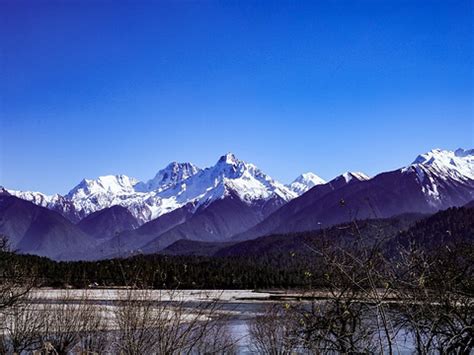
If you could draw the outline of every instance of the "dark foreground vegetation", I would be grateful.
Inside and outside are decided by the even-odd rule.
[[[10,329],[22,329],[18,325],[28,314],[28,290],[35,286],[71,287],[99,287],[128,286],[132,289],[159,288],[171,289],[182,288],[297,288],[309,296],[325,294],[324,300],[313,299],[309,302],[291,302],[269,306],[266,312],[250,322],[250,334],[254,351],[265,354],[320,353],[400,353],[400,338],[409,339],[413,353],[424,354],[431,352],[469,354],[474,345],[474,208],[453,208],[419,220],[407,217],[384,220],[355,222],[320,231],[283,236],[273,236],[225,247],[214,257],[153,255],[94,262],[56,262],[43,258],[20,255],[5,251],[1,255],[0,313],[7,319],[17,319],[17,326]],[[216,339],[211,334],[219,328],[201,321],[219,317],[189,318],[169,314],[169,305],[142,295],[137,299],[130,296],[115,310],[117,319],[125,323],[108,342],[124,347],[119,350],[127,354],[196,352],[233,352],[232,341],[222,335],[218,339],[228,339],[223,344],[209,345],[209,339]],[[58,353],[78,344],[106,343],[95,338],[100,335],[110,337],[110,333],[95,327],[89,320],[103,321],[101,314],[90,315],[85,307],[82,311],[84,321],[74,329],[69,348],[59,341],[61,332],[53,330],[52,334],[37,330],[36,341],[44,345],[46,334]],[[165,330],[174,325],[174,334],[183,334],[184,343],[171,348],[161,348],[169,335]],[[199,313],[215,309],[212,302],[197,307]],[[12,350],[14,338],[13,334],[3,340],[6,348]],[[203,339],[199,348],[189,347],[194,339]],[[186,313],[176,303],[178,315]],[[77,313],[72,319],[82,319]]]

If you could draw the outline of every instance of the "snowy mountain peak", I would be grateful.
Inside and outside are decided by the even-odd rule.
[[[466,150],[460,148],[455,151],[444,150],[438,149],[434,149],[424,154],[419,155],[410,166],[419,171],[421,166],[434,170],[441,176],[454,178],[457,180],[462,180],[469,179],[474,180],[474,149]]]
[[[228,153],[220,158],[214,166],[205,169],[186,180],[181,184],[160,193],[161,197],[172,199],[178,204],[193,202],[198,206],[223,198],[231,193],[238,196],[242,200],[248,202],[259,200],[266,200],[272,198],[276,198],[287,201],[297,196],[296,194],[283,185],[275,181],[252,164],[243,161],[236,158],[234,154]]]
[[[450,164],[452,159],[459,159],[468,161],[474,159],[474,149],[466,150],[460,148],[455,151],[444,150],[438,149],[434,149],[426,153],[420,155],[416,158],[412,164],[425,164],[430,165],[443,163],[446,164]]]
[[[235,165],[239,163],[241,161],[239,160],[238,160],[234,154],[229,152],[219,158],[218,163],[222,163],[231,165]]]
[[[118,195],[119,194],[126,194],[134,192],[134,185],[138,183],[138,180],[129,177],[125,175],[107,175],[105,176],[101,176],[96,179],[84,179],[66,195],[68,199],[72,199],[83,196],[99,193],[105,193]]]
[[[335,178],[338,179],[344,179],[346,183],[347,183],[353,180],[363,181],[368,180],[371,178],[365,174],[361,172],[346,172]]]
[[[420,155],[408,166],[400,170],[405,174],[411,174],[415,173],[416,179],[426,197],[428,202],[436,208],[443,204],[443,190],[447,191],[457,184],[461,186],[469,186],[473,184],[474,180],[474,149],[467,150],[459,149],[455,151],[434,149],[426,153]]]
[[[221,180],[224,178],[229,179],[235,179],[243,177],[245,175],[250,176],[259,175],[263,173],[254,165],[239,159],[232,153],[228,153],[225,155],[221,156],[215,165],[207,169],[214,179]]]
[[[98,210],[117,205],[125,207],[141,222],[146,222],[190,203],[197,208],[230,195],[237,196],[248,204],[257,203],[282,204],[304,193],[316,185],[325,184],[324,180],[312,173],[306,173],[299,176],[290,184],[286,186],[274,180],[254,165],[241,160],[231,153],[227,153],[219,158],[215,165],[205,169],[201,169],[190,163],[172,162],[157,173],[155,177],[145,182],[140,182],[125,175],[112,175],[102,176],[95,179],[84,179],[65,196],[57,195],[47,195],[35,192],[8,190],[9,193],[39,205],[58,211],[74,219],[78,219]],[[443,184],[460,183],[467,185],[474,182],[474,149],[469,150],[459,149],[452,151],[435,149],[427,153],[418,156],[412,164],[402,169],[402,172],[416,173],[416,178],[429,198],[435,201]],[[347,172],[330,181],[334,188],[359,181],[369,180],[368,176],[359,172]]]
[[[287,185],[289,189],[299,195],[301,195],[316,185],[320,185],[325,183],[325,180],[324,180],[315,174],[311,172],[307,172],[302,174],[295,179],[291,184]]]
[[[227,153],[220,157],[215,166],[215,167],[220,166],[238,166],[249,165],[236,157],[234,153]]]
[[[139,192],[162,191],[171,187],[181,182],[198,173],[201,169],[194,165],[190,163],[184,163],[172,162],[167,166],[163,169],[158,172],[153,179],[151,179],[146,182],[140,182],[135,185],[135,190]]]

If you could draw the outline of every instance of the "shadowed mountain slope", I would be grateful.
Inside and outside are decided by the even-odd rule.
[[[12,248],[21,253],[30,253],[55,259],[67,259],[66,253],[72,250],[80,250],[95,243],[94,239],[85,233],[79,228],[64,217],[58,213],[15,197],[4,194],[0,196],[0,232],[9,238]]]
[[[124,207],[116,205],[93,213],[84,218],[78,223],[78,227],[86,233],[97,239],[108,239],[124,231],[132,230],[138,227],[139,223],[133,215]]]

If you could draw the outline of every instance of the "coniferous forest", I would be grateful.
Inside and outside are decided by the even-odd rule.
[[[288,289],[324,286],[326,261],[321,252],[342,249],[357,253],[359,249],[375,248],[383,255],[385,264],[396,264],[400,258],[400,249],[416,248],[432,259],[438,261],[453,257],[462,262],[459,267],[465,268],[462,274],[472,271],[474,227],[474,208],[452,208],[429,217],[407,215],[389,219],[358,221],[320,231],[295,234],[270,236],[223,247],[212,255],[136,255],[132,257],[95,261],[59,262],[42,257],[3,252],[0,262],[6,278],[10,265],[27,270],[37,286],[85,288],[90,287],[135,287],[201,289],[242,289],[277,288]],[[472,278],[465,278],[466,287],[472,287]]]

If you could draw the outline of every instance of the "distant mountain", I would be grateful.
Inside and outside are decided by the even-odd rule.
[[[269,234],[294,232],[324,228],[339,223],[355,219],[378,218],[385,218],[404,213],[431,213],[454,206],[462,206],[474,198],[474,150],[460,150],[450,151],[434,150],[419,156],[408,166],[397,170],[380,174],[370,179],[361,173],[347,173],[340,176],[326,184],[316,186],[304,194],[285,205],[253,228],[235,237],[237,239],[250,239]]]
[[[408,246],[408,243],[415,243],[429,252],[435,252],[441,247],[454,243],[464,242],[468,244],[474,242],[474,208],[449,208],[433,215],[405,214],[385,219],[361,220],[342,224],[320,230],[296,233],[269,235],[250,240],[230,243],[203,242],[183,240],[178,241],[163,250],[160,254],[173,255],[186,255],[213,256],[229,258],[250,258],[272,260],[284,264],[290,259],[305,260],[313,260],[318,254],[318,249],[325,240],[332,240],[341,246],[353,242],[355,237],[369,242],[377,238],[384,241],[383,250],[389,255],[397,258],[399,251],[399,245]]]
[[[109,239],[125,231],[136,229],[139,225],[139,223],[133,215],[124,207],[116,205],[111,207],[100,210],[89,215],[83,219],[78,223],[78,227],[86,233],[97,239]]]
[[[73,202],[65,197],[58,194],[50,195],[46,195],[40,192],[19,191],[13,190],[7,190],[10,194],[22,199],[33,203],[39,206],[44,207],[57,212],[61,214],[68,219],[73,222],[78,222],[85,215],[83,211],[77,209]]]
[[[221,157],[213,167],[205,169],[185,180],[183,184],[164,191],[163,196],[171,199],[176,198],[191,202],[187,204],[185,209],[178,209],[143,225],[136,233],[128,232],[118,236],[122,244],[120,249],[126,253],[137,252],[153,253],[163,249],[180,239],[188,239],[204,241],[227,241],[236,233],[243,232],[261,221],[271,213],[297,195],[262,172],[253,165],[239,160],[232,153]],[[161,219],[174,221],[174,215],[179,215],[179,224],[174,225],[167,223],[162,224]],[[161,228],[165,225],[173,228]],[[147,233],[141,233],[146,227]]]
[[[314,173],[309,172],[299,175],[290,185],[286,185],[291,191],[295,192],[298,196],[301,195],[316,185],[320,185],[325,183],[325,181]]]
[[[178,184],[201,171],[201,169],[194,165],[190,163],[184,163],[172,162],[165,168],[161,170],[157,173],[153,179],[151,179],[146,182],[140,182],[134,185],[134,190],[141,192],[147,192],[156,191],[160,192],[172,187]]]
[[[391,246],[394,254],[396,254],[398,249],[398,245],[403,244],[406,248],[410,244],[414,243],[430,251],[435,252],[441,248],[445,248],[451,244],[456,243],[463,243],[472,245],[474,241],[474,208],[453,207],[439,212],[433,215],[418,221],[408,230],[400,232],[397,237],[393,241]]]
[[[146,221],[160,214],[160,199],[153,193],[136,192],[134,186],[139,183],[136,179],[123,175],[109,175],[107,176],[102,176],[96,179],[84,179],[67,194],[65,198],[73,203],[76,210],[80,211],[83,217],[95,212],[115,205],[119,205],[125,207],[140,221]]]
[[[235,193],[241,200],[250,203],[257,200],[265,200],[277,198],[283,201],[288,201],[297,195],[282,184],[274,180],[260,170],[254,165],[238,159],[233,154],[229,153],[220,158],[217,163],[213,166],[200,171],[185,181],[180,185],[175,185],[163,192],[161,196],[166,199],[173,199],[179,202],[184,202],[188,203],[194,201],[197,207],[208,204],[213,201],[220,199],[227,195],[231,191]]]
[[[276,199],[286,202],[299,195],[260,171],[256,166],[237,159],[233,154],[229,153],[220,158],[216,165],[203,170],[190,163],[178,163],[174,162],[158,172],[154,178],[146,182],[142,182],[124,175],[114,175],[102,176],[96,179],[84,179],[65,196],[58,195],[50,196],[37,192],[28,192],[9,190],[11,194],[39,205],[59,212],[68,218],[75,222],[90,214],[115,205],[119,205],[128,209],[141,224],[192,203],[196,210],[201,206],[221,198],[230,191],[238,194],[241,199],[245,201]]]
[[[142,247],[146,245],[164,233],[177,226],[183,223],[193,215],[194,206],[189,204],[159,217],[142,225],[137,229],[125,231],[102,243],[93,250],[86,251],[81,257],[85,259],[101,259],[120,256],[124,256],[143,253]]]
[[[6,196],[10,194],[56,212],[78,224],[70,229],[72,222],[63,227],[64,245],[74,245],[85,240],[83,247],[61,248],[59,229],[52,228],[51,239],[46,230],[25,236],[20,230],[31,222],[13,213],[25,214],[19,209],[7,214],[4,224],[22,248],[65,258],[99,258],[140,253],[155,253],[167,248],[178,240],[190,240],[208,243],[221,242],[235,242],[272,234],[284,234],[322,229],[356,219],[379,219],[407,213],[420,213],[431,214],[446,208],[465,205],[474,199],[474,150],[449,151],[436,149],[419,156],[408,166],[371,177],[359,172],[346,172],[326,183],[314,173],[304,173],[287,186],[276,181],[252,164],[242,161],[230,152],[219,158],[215,165],[202,170],[190,163],[172,163],[157,173],[153,179],[142,182],[124,175],[103,176],[96,179],[84,179],[65,196],[1,189],[0,195]],[[34,245],[33,235],[37,235],[41,245]],[[57,253],[47,245],[57,243]],[[99,247],[96,239],[101,239]]]
[[[250,204],[242,201],[238,195],[230,191],[224,198],[214,201],[208,205],[203,206],[191,217],[185,222],[173,228],[154,239],[142,248],[145,253],[154,253],[159,251],[180,239],[187,239],[207,242],[214,241],[218,241],[222,242],[229,241],[234,234],[242,232],[252,227],[264,219],[268,212],[272,211],[279,206],[279,201],[257,200]]]
[[[347,172],[337,177],[325,184],[317,185],[299,197],[294,199],[270,215],[264,220],[250,229],[240,234],[236,234],[232,239],[239,240],[252,239],[261,236],[270,234],[295,232],[305,230],[320,229],[327,226],[318,221],[308,226],[307,225],[295,226],[286,228],[286,225],[295,219],[306,211],[310,214],[316,209],[324,210],[325,206],[318,204],[325,196],[329,195],[342,188],[369,179],[363,173],[353,173]]]
[[[55,259],[66,259],[65,254],[75,250],[81,250],[87,246],[94,246],[95,240],[81,230],[74,224],[58,213],[10,195],[4,194],[0,194],[0,233],[8,237],[13,249],[21,253],[27,253],[45,256]]]
[[[359,235],[368,240],[378,237],[384,239],[393,237],[409,228],[419,221],[429,216],[418,214],[405,214],[386,219],[366,220],[356,221],[335,226],[321,230],[297,233],[269,235],[246,241],[228,242],[204,242],[189,240],[179,240],[166,248],[159,254],[172,255],[186,255],[232,257],[241,257],[258,258],[262,257],[287,258],[315,257],[315,249],[316,241],[321,241],[323,237],[332,240],[342,240]]]

